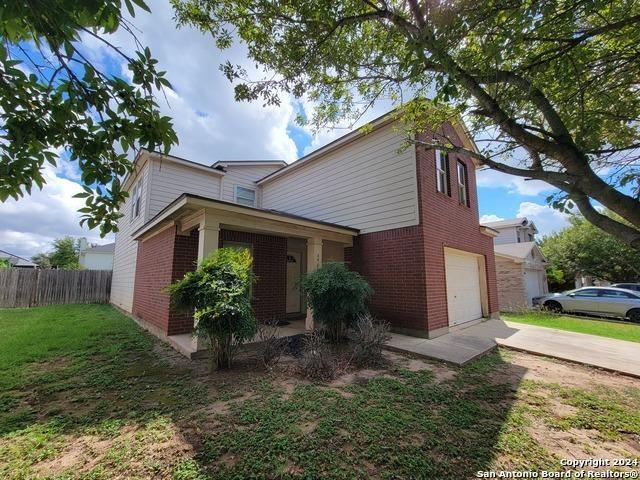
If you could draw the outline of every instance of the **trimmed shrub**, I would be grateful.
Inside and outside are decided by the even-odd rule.
[[[187,273],[183,278],[167,288],[173,307],[187,311],[194,311],[194,335],[202,336],[209,342],[212,368],[230,368],[234,357],[240,345],[255,335],[257,328],[257,324],[252,312],[250,294],[250,289],[255,277],[251,270],[252,259],[249,251],[230,248],[220,248],[207,257],[195,271]]]
[[[331,350],[330,346],[327,342],[324,333],[320,330],[314,330],[305,336],[303,343],[302,354],[299,360],[300,369],[303,376],[315,380],[331,380],[336,377],[339,371],[338,360]]]
[[[330,341],[337,343],[344,338],[345,329],[361,314],[366,312],[366,302],[374,292],[365,279],[359,273],[348,270],[342,262],[328,262],[316,271],[308,274],[303,278],[301,284],[308,297],[310,306],[313,312],[314,320],[320,323],[325,328]]]
[[[349,336],[353,344],[352,357],[352,361],[357,367],[379,366],[384,364],[383,349],[384,345],[390,338],[389,332],[391,327],[387,322],[375,319],[368,313],[359,316],[352,326],[349,332]]]
[[[279,337],[279,323],[276,317],[271,319],[263,324],[259,325],[258,330],[259,352],[259,357],[262,364],[269,372],[277,364],[287,348],[288,344],[288,339]]]

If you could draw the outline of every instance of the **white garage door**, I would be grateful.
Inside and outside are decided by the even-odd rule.
[[[445,264],[448,307],[449,325],[453,326],[481,318],[482,314],[481,291],[479,269],[477,257],[472,255],[447,251],[445,254]]]
[[[539,270],[525,269],[524,271],[526,292],[527,296],[527,302],[530,306],[532,303],[531,301],[533,297],[539,296],[544,294],[542,287],[543,280],[542,279],[543,272]]]

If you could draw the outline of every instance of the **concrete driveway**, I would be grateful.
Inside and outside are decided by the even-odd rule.
[[[430,340],[394,334],[388,345],[394,350],[399,350],[458,364],[464,364],[493,349],[497,345],[593,366],[640,378],[640,344],[636,343],[585,334],[571,332],[500,320],[489,320],[461,330]]]

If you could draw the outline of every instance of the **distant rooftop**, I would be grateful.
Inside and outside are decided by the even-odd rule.
[[[36,268],[37,266],[36,264],[22,257],[10,253],[2,250],[0,250],[0,259],[4,259],[8,260],[11,265],[15,267],[21,267]]]
[[[488,222],[483,222],[482,225],[492,228],[500,228],[516,226],[521,226],[526,224],[527,220],[525,217],[517,217],[519,218]]]
[[[521,259],[525,259],[530,254],[533,249],[537,247],[535,242],[523,242],[519,243],[514,243],[494,245],[494,249],[495,253],[499,255],[507,255],[505,256]]]
[[[99,245],[89,248],[83,251],[82,253],[114,253],[115,247],[115,243],[108,243],[110,244]]]

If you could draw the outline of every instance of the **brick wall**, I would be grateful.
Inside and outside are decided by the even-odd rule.
[[[511,260],[500,257],[496,257],[497,284],[499,305],[501,310],[510,311],[519,309],[527,306],[527,302],[523,268],[523,264],[518,264]]]
[[[184,276],[184,274],[195,269],[197,260],[198,234],[197,230],[192,231],[190,235],[176,235],[176,228],[172,227],[163,231],[147,240],[138,243],[138,252],[134,292],[133,311],[134,316],[158,328],[166,335],[189,333],[193,327],[193,319],[191,314],[173,311],[170,307],[169,297],[163,290],[170,284]]]
[[[226,241],[248,243],[252,245],[253,257],[253,267],[257,280],[253,288],[253,300],[254,314],[259,321],[264,321],[276,317],[283,317],[286,312],[286,267],[287,239],[282,237],[228,230],[221,230],[220,235],[220,246]]]
[[[187,272],[195,270],[197,266],[198,245],[199,233],[197,229],[193,229],[189,235],[176,235],[174,241],[172,283],[184,277]],[[174,335],[186,333],[190,333],[193,328],[193,316],[189,313],[170,311],[169,316],[169,322],[168,335]]]
[[[169,296],[162,291],[166,286],[183,277],[187,272],[195,269],[197,261],[198,233],[197,229],[193,230],[190,235],[176,235],[176,228],[170,228],[143,242],[139,242],[134,293],[133,315],[158,328],[166,335],[189,333],[193,327],[192,315],[170,310]],[[252,244],[254,260],[254,272],[258,278],[253,288],[253,306],[256,317],[262,321],[275,317],[284,316],[286,309],[286,264],[287,238],[226,230],[220,230],[220,247],[225,240]]]
[[[352,251],[352,267],[366,278],[375,292],[370,304],[370,311],[378,317],[387,321],[397,330],[419,330],[426,331],[427,326],[425,313],[426,309],[425,275],[422,231],[419,226],[414,226],[363,234],[356,237]]]
[[[132,315],[158,328],[166,334],[169,323],[169,298],[167,294],[161,291],[172,282],[174,244],[176,235],[175,227],[165,230],[145,241],[138,242],[138,249],[135,279],[133,307]]]
[[[444,246],[485,256],[486,271],[489,302],[489,309],[491,313],[498,311],[498,302],[492,238],[480,233],[475,172],[475,166],[470,158],[454,154],[449,154],[451,197],[437,191],[435,171],[435,154],[433,150],[429,150],[416,146],[418,185],[418,194],[420,209],[420,220],[425,242],[425,247],[427,312],[429,331],[448,326],[446,284],[444,264]],[[459,159],[465,163],[468,176],[468,188],[469,206],[461,205],[458,200],[457,187],[457,172],[456,163]],[[459,139],[451,126],[445,125],[445,134],[460,144]]]

